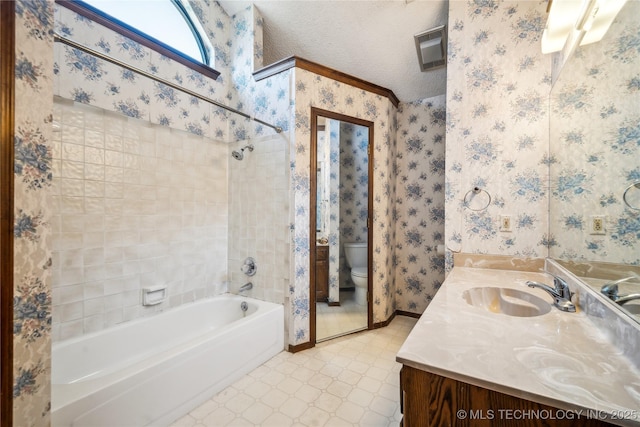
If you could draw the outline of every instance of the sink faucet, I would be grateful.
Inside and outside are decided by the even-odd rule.
[[[576,307],[571,301],[572,294],[567,283],[560,277],[553,275],[554,281],[554,287],[542,283],[531,281],[526,282],[527,286],[534,288],[539,288],[544,290],[550,294],[554,299],[553,305],[562,311],[569,312],[576,312]]]
[[[639,279],[640,281],[640,276],[633,274],[632,275],[624,278],[619,279],[615,281],[604,284],[601,289],[601,293],[605,295],[618,304],[621,305],[633,300],[640,299],[640,294],[638,293],[635,294],[619,295],[618,290],[618,285],[625,282],[629,281],[633,279]]]
[[[636,294],[631,294],[620,296],[615,301],[617,304],[622,305],[630,301],[636,300],[640,300],[640,293],[634,293]]]

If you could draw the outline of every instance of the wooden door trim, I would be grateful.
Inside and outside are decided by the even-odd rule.
[[[310,327],[310,348],[316,345],[316,287],[315,278],[316,268],[315,264],[316,252],[316,212],[317,190],[317,175],[315,171],[317,167],[317,120],[319,116],[363,126],[368,128],[369,145],[368,156],[368,215],[371,221],[368,230],[368,261],[367,330],[374,329],[373,316],[373,277],[372,273],[373,245],[373,186],[374,176],[373,172],[374,132],[375,123],[370,121],[314,107],[311,108],[310,175],[310,194],[309,215],[310,219],[309,230],[309,258],[309,305]]]
[[[14,251],[13,244],[14,178],[14,164],[15,90],[15,1],[0,1],[0,70],[0,229],[0,371],[2,372],[0,384],[0,424],[4,426],[12,426],[13,416],[13,280],[13,267]]]

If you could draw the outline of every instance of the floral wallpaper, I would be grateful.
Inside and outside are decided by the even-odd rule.
[[[444,256],[436,254],[437,245],[444,243],[445,217],[444,213],[445,195],[445,95],[410,103],[401,103],[398,112],[398,148],[396,158],[396,203],[394,211],[396,230],[395,265],[397,310],[421,314],[427,306],[444,280]]]
[[[601,42],[579,47],[566,64],[553,88],[551,96],[551,230],[553,237],[549,256],[574,261],[599,261],[629,264],[640,264],[640,211],[631,209],[623,203],[623,192],[631,184],[640,181],[640,63],[640,2],[632,1],[626,4]],[[592,215],[601,215],[605,220],[604,234],[591,234],[590,223]],[[640,208],[640,195],[634,197],[631,190],[627,196]]]
[[[294,96],[295,122],[290,145],[291,161],[290,165],[291,183],[292,228],[293,236],[291,260],[291,277],[286,308],[290,313],[289,326],[289,342],[293,345],[309,342],[309,247],[309,193],[310,173],[309,164],[310,128],[310,115],[312,106],[367,120],[374,122],[373,159],[374,163],[373,264],[373,284],[374,323],[385,321],[395,312],[395,278],[393,274],[393,251],[395,235],[391,214],[394,197],[393,167],[396,145],[395,131],[396,127],[396,115],[395,108],[388,99],[332,80],[301,69],[294,69],[293,73],[295,92]]]
[[[452,252],[463,252],[545,257],[552,242],[548,234],[548,97],[550,86],[551,56],[540,53],[540,41],[546,20],[546,1],[487,1],[474,0],[449,2],[447,96],[445,208],[445,243],[447,247],[447,268],[452,268]],[[511,216],[512,232],[499,231],[500,215]],[[475,186],[486,191],[475,196],[471,191]],[[465,195],[469,203],[465,205]]]
[[[14,330],[13,411],[14,425],[48,425],[50,421],[50,355],[51,307],[51,265],[50,214],[46,208],[52,184],[52,78],[53,62],[50,54],[53,42],[53,3],[45,0],[33,1],[15,1],[16,28],[15,33],[15,146],[14,189],[15,193],[14,254]]]
[[[251,73],[262,65],[262,19],[253,6],[230,18],[217,2],[191,1],[192,6],[214,47],[215,53],[214,68],[221,73],[217,80],[212,80],[145,47],[63,7],[56,5],[55,10],[56,31],[62,35],[111,56],[139,69],[146,71],[221,103],[248,113],[288,130],[288,77],[287,72],[263,82],[254,82]],[[55,53],[56,95],[157,124],[224,141],[234,141],[274,133],[272,129],[256,123],[167,86],[100,60],[88,54],[56,42]],[[58,78],[69,75],[73,78]]]
[[[224,103],[283,129],[282,137],[290,138],[292,118],[291,104],[294,90],[291,86],[292,82],[290,72],[286,71],[278,74],[267,79],[256,82],[252,75],[253,71],[262,67],[263,49],[262,45],[263,19],[255,6],[250,6],[244,10],[234,15],[231,19],[231,33],[229,43],[230,49],[231,81],[232,87],[229,91],[228,100]],[[236,115],[230,115],[230,139],[236,141],[244,140],[274,134],[274,130],[259,123],[246,120]],[[287,160],[290,155],[287,149]]]

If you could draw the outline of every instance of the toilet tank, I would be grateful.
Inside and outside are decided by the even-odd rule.
[[[344,242],[345,257],[350,268],[366,268],[368,255],[367,246],[367,242]]]

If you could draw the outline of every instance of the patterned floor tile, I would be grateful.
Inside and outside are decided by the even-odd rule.
[[[265,426],[269,427],[320,426],[331,427],[354,426],[377,427],[397,426],[401,416],[399,406],[399,373],[401,366],[395,360],[395,355],[417,320],[399,315],[387,327],[345,336],[321,343],[311,349],[295,354],[282,352],[192,411],[174,422],[173,427]]]

